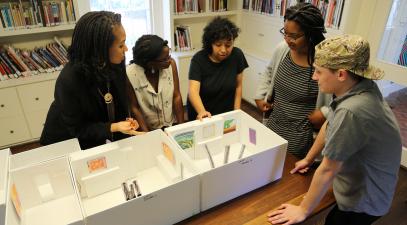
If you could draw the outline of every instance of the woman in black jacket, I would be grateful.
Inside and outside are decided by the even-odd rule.
[[[54,102],[51,104],[40,140],[41,144],[46,145],[72,138],[78,138],[81,148],[85,149],[104,144],[108,141],[113,141],[141,133],[137,129],[144,131],[148,130],[138,109],[136,98],[125,72],[125,53],[128,49],[125,43],[126,35],[121,22],[121,15],[110,12],[101,11],[87,13],[80,18],[75,27],[72,38],[72,43],[68,50],[68,56],[70,61],[61,72],[56,82],[54,97]]]

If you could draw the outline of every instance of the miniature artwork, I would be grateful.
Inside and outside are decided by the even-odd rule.
[[[99,158],[94,159],[87,161],[87,162],[89,173],[91,173],[101,169],[106,169],[107,167],[106,159],[105,157],[101,157]]]
[[[224,123],[224,129],[223,133],[226,134],[231,132],[236,131],[236,120],[234,119],[227,119],[229,120],[225,120]]]
[[[17,186],[13,183],[10,193],[10,196],[15,209],[19,218],[21,218],[21,204],[16,187]]]
[[[250,143],[254,144],[255,146],[256,144],[256,130],[251,128],[249,128],[249,139]]]
[[[164,156],[174,165],[176,164],[176,162],[173,152],[170,148],[166,143],[162,143],[162,148]]]
[[[182,134],[177,134],[174,138],[178,144],[183,150],[191,148],[194,146],[194,131],[187,131],[189,132],[180,133]]]

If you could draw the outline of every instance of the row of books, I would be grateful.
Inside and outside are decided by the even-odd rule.
[[[174,0],[174,13],[177,14],[192,13],[196,13],[203,12],[205,5],[205,1],[203,0]]]
[[[175,45],[175,50],[178,51],[185,51],[192,50],[193,48],[191,36],[191,31],[189,26],[177,25],[179,26],[176,26],[174,35]]]
[[[0,79],[1,81],[34,75],[38,75],[42,73],[48,73],[61,70],[66,63],[68,63],[67,51],[66,48],[57,37],[54,37],[54,42],[48,44],[44,47],[35,48],[34,50],[26,50],[14,48],[9,45],[5,45],[0,48]]]
[[[205,10],[205,0],[174,0],[174,13],[176,14],[197,13],[204,12]],[[220,11],[226,11],[227,9],[227,0],[209,0],[209,9],[205,11],[217,12]]]
[[[3,3],[0,3],[0,16],[1,24],[2,28],[8,30],[32,28],[39,27],[54,26],[63,24],[74,23],[76,20],[75,12],[73,2],[73,0],[63,0],[59,2],[51,1],[34,0],[24,1],[21,0],[17,1]]]
[[[249,9],[255,12],[268,15],[283,16],[285,12],[286,8],[287,8],[296,4],[297,4],[297,0],[243,0],[243,9],[249,10]]]
[[[243,9],[250,10],[262,14],[277,16],[284,16],[285,12],[287,8],[297,4],[297,0],[243,0]],[[328,27],[339,28],[345,0],[305,0],[305,2],[310,3],[314,5],[319,8],[324,18],[325,26]]]
[[[406,35],[403,46],[402,47],[399,58],[397,64],[403,66],[407,67],[407,35]]]
[[[209,3],[209,7],[212,12],[225,11],[227,11],[228,7],[227,2],[229,1],[225,0],[210,0]]]
[[[345,0],[328,0],[330,1],[322,0],[307,0],[304,2],[308,2],[314,5],[319,8],[324,18],[325,22],[325,26],[328,27],[339,28],[340,26],[341,19],[345,2]]]

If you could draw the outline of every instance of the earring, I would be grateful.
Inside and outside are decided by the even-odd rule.
[[[155,71],[154,68],[151,68],[151,72],[152,74],[156,72]]]

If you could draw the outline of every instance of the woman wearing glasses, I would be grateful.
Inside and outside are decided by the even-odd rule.
[[[167,41],[156,35],[144,35],[137,40],[133,49],[133,57],[126,69],[127,74],[136,94],[138,103],[149,130],[160,129],[171,126],[175,123],[184,123],[184,114],[182,100],[180,92],[178,75],[175,61],[171,57]],[[144,126],[141,121],[139,126]]]
[[[240,108],[241,103],[243,70],[249,66],[242,52],[239,48],[234,47],[234,40],[238,37],[239,28],[229,20],[225,18],[216,17],[205,27],[202,39],[203,49],[196,53],[193,57],[191,61],[189,73],[189,90],[187,106],[189,120],[200,119]]]
[[[313,66],[315,50],[316,45],[325,39],[323,33],[325,33],[324,20],[319,9],[312,5],[307,3],[300,3],[286,9],[284,19],[284,26],[280,31],[284,38],[285,42],[280,43],[273,54],[273,57],[264,74],[262,79],[259,83],[256,94],[256,102],[257,106],[265,115],[265,125],[288,141],[288,146],[287,151],[303,159],[311,146],[313,141],[313,128],[319,128],[325,120],[325,118],[320,108],[321,106],[326,104],[328,97],[319,95],[317,82],[311,79],[314,70]]]

